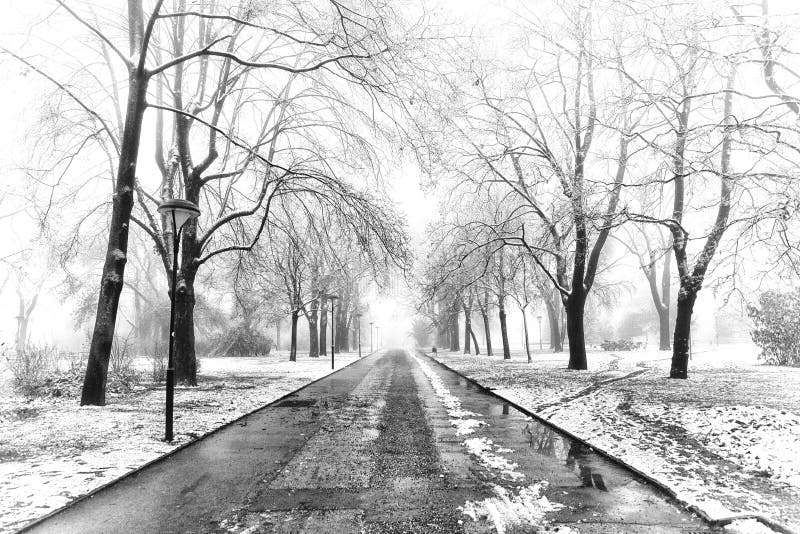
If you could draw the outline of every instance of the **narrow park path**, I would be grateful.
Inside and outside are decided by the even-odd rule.
[[[709,527],[676,506],[642,480],[550,428],[534,422],[524,414],[429,359],[403,350],[389,350],[366,358],[240,420],[30,527],[30,532],[311,532],[532,532],[539,527],[566,532],[712,532]]]

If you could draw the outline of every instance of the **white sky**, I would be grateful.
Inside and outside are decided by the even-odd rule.
[[[24,135],[45,91],[49,84],[33,73],[25,75],[19,65],[0,55],[0,102],[4,103],[0,108],[0,178],[0,217],[14,210],[16,203],[8,198],[8,188],[24,178],[16,169],[25,142]],[[424,241],[426,227],[437,218],[437,202],[433,196],[421,190],[420,185],[422,178],[415,164],[409,161],[404,161],[390,171],[390,194],[407,217],[409,228],[415,239]],[[434,17],[444,19],[460,18],[467,27],[480,27],[501,33],[504,23],[509,21],[508,11],[502,6],[512,6],[519,3],[510,0],[494,2],[479,0],[442,0],[426,3]],[[70,339],[73,346],[82,340],[83,334],[74,332],[69,308],[59,304],[55,290],[58,280],[54,278],[47,283],[31,326],[32,334],[47,342]],[[19,46],[30,26],[30,21],[55,8],[55,2],[32,2],[28,0],[0,0],[3,16],[0,20],[0,44],[7,46]],[[20,217],[8,217],[1,220],[0,258],[23,248],[28,248],[37,231],[30,221]],[[401,301],[391,296],[374,302],[372,307],[378,322],[388,325],[395,324],[404,336],[408,330],[407,317]],[[0,341],[12,341],[16,325],[16,296],[14,292],[14,282],[10,281],[0,296]],[[799,9],[797,0],[771,0],[770,4],[773,14],[795,12]],[[536,0],[526,4],[544,4],[545,0]],[[4,277],[4,269],[0,265],[0,283]],[[58,41],[61,36],[52,34],[49,39]],[[404,326],[400,328],[397,321],[404,321]]]

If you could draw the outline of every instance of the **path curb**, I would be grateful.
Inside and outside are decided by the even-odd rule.
[[[525,407],[499,394],[473,379],[452,368],[421,350],[417,349],[418,352],[433,362],[463,378],[486,393],[500,399],[544,425],[560,432],[577,442],[582,444],[606,459],[619,466],[636,474],[650,484],[658,488],[685,509],[695,514],[708,523],[713,527],[723,527],[737,520],[753,519],[782,534],[800,534],[785,525],[770,518],[757,514],[744,513],[722,518],[713,518],[700,508],[679,498],[677,494],[672,488],[608,452],[592,444],[571,432],[562,428]]]
[[[332,376],[354,365],[379,352],[380,349],[356,359],[344,366],[305,384],[300,387],[285,394],[234,419],[171,450],[112,480],[100,486],[41,517],[25,525],[15,532],[20,533],[26,532],[65,510],[83,501],[91,498],[99,492],[107,488],[139,473],[152,465],[165,460],[184,449],[221,431],[260,411],[284,400],[288,397],[322,380]]]

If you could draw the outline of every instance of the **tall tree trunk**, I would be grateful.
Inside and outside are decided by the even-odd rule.
[[[318,342],[319,344],[318,325],[315,311],[312,316],[310,313],[308,320],[309,338],[309,358],[319,358],[319,349]]]
[[[296,307],[291,314],[291,331],[290,350],[289,361],[295,362],[297,359],[297,325],[299,317],[299,312]]]
[[[94,327],[81,398],[81,405],[106,405],[105,393],[109,360],[114,334],[120,294],[124,284],[124,273],[127,257],[130,216],[132,209],[143,114],[146,107],[147,76],[144,70],[132,68],[129,74],[128,94],[125,123],[120,149],[120,154],[114,194],[112,198],[112,211],[106,256],[102,274]]]
[[[174,362],[176,382],[191,386],[197,386],[197,363],[195,349],[194,314],[195,300],[194,284],[196,272],[192,269],[181,270],[177,283],[177,291],[175,299],[175,358]]]
[[[670,350],[670,310],[671,288],[671,273],[672,247],[665,255],[662,273],[661,288],[661,313],[659,313],[659,325],[660,341],[659,346],[660,350]]]
[[[492,347],[490,327],[490,323],[488,315],[485,308],[481,308],[481,313],[483,321],[484,331],[485,334],[486,352],[488,356],[492,356]]]
[[[527,358],[527,362],[531,364],[532,360],[530,350],[529,336],[527,319],[526,306],[519,306],[523,317],[524,339]]]
[[[688,366],[691,336],[691,323],[694,304],[697,296],[696,292],[686,290],[682,287],[678,294],[676,319],[673,343],[673,353],[670,372],[670,378],[686,379],[688,375]]]
[[[503,347],[503,360],[511,360],[509,341],[508,336],[506,314],[503,296],[499,296],[498,299],[499,316],[501,331],[501,335]]]
[[[563,351],[563,340],[560,322],[561,322],[560,300],[556,298],[557,299],[545,299],[545,307],[547,311],[549,330],[549,335],[550,349],[555,353],[559,353]]]
[[[317,329],[318,327],[318,302],[316,299],[311,302],[311,308],[307,318],[308,322],[309,338],[309,358],[319,358],[319,334]]]
[[[478,342],[474,331],[470,326],[469,332],[472,338],[473,343],[475,350],[475,354],[480,356],[480,352]]]
[[[277,319],[275,322],[276,339],[275,343],[275,347],[276,351],[280,351],[281,345],[281,320]]]
[[[463,309],[465,318],[464,325],[464,354],[471,354],[471,341],[470,337],[471,325],[471,319],[470,314],[466,305],[462,304]]]
[[[569,358],[568,369],[575,370],[587,370],[587,364],[584,331],[584,316],[586,296],[574,287],[573,290],[567,299],[566,307],[567,323],[567,334],[569,342],[569,350],[570,354]]]
[[[459,327],[459,311],[458,300],[455,300],[450,309],[450,329],[449,327],[450,335],[450,350],[455,352],[460,350]]]
[[[321,298],[320,310],[319,333],[319,353],[322,357],[327,355],[327,335],[328,313],[328,298],[323,294]]]

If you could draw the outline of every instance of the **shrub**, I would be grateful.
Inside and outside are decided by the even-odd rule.
[[[637,342],[626,339],[622,339],[620,340],[604,340],[601,344],[601,348],[605,351],[629,351],[645,347],[643,342]]]
[[[239,326],[225,332],[214,344],[218,347],[218,351],[223,356],[246,356],[269,355],[273,343],[272,339],[253,329],[243,326]]]
[[[758,358],[770,365],[783,365],[800,366],[800,289],[787,293],[781,293],[773,291],[767,291],[759,296],[758,307],[749,305],[747,311],[754,325],[751,335],[754,342],[762,351]]]
[[[167,357],[167,353],[164,345],[154,341],[153,348],[148,356],[151,364],[151,377],[152,381],[158,383],[166,381]]]
[[[47,377],[54,371],[57,360],[57,353],[56,348],[48,345],[39,345],[28,343],[25,346],[15,351],[11,357],[6,351],[5,355],[9,368],[14,378],[14,386],[25,395],[36,394],[37,389],[43,385]]]

